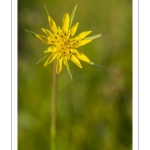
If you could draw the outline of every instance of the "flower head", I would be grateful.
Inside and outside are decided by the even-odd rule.
[[[62,23],[62,27],[57,26],[55,22],[50,16],[46,8],[46,5],[45,7],[48,17],[49,27],[50,25],[50,30],[49,30],[42,28],[42,31],[46,34],[45,36],[43,35],[36,34],[28,30],[26,30],[26,31],[42,41],[49,46],[48,47],[44,52],[45,53],[49,53],[42,60],[47,57],[48,57],[47,61],[45,62],[44,66],[46,66],[52,62],[55,58],[57,60],[56,67],[56,73],[58,74],[60,73],[62,69],[62,67],[63,63],[72,79],[72,76],[68,64],[68,60],[70,60],[74,63],[79,67],[82,68],[80,61],[84,61],[92,65],[94,65],[98,67],[102,67],[100,66],[95,64],[88,59],[84,54],[77,51],[77,48],[86,44],[90,42],[94,39],[99,37],[103,34],[94,35],[96,36],[86,37],[92,32],[90,31],[85,31],[76,36],[74,36],[78,27],[79,23],[77,22],[73,27],[72,24],[73,19],[77,6],[78,5],[76,5],[70,17],[68,13],[65,13],[63,19]]]

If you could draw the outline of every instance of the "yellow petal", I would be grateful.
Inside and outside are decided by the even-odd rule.
[[[52,52],[56,52],[57,50],[58,49],[54,46],[51,46],[47,48],[44,52],[45,53]]]
[[[79,59],[88,63],[90,63],[90,60],[82,53],[77,53],[76,55]]]
[[[60,33],[62,32],[62,30],[58,25],[58,31],[57,29],[58,33]]]
[[[92,40],[85,39],[85,40],[80,41],[80,44],[79,42],[78,47],[82,46],[92,41]]]
[[[35,34],[35,36],[46,44],[51,44],[51,42],[48,38],[48,37],[41,35]]]
[[[71,56],[71,61],[75,63],[78,67],[82,68],[82,64],[81,66],[79,59],[78,61],[78,58],[74,55]]]
[[[59,74],[61,72],[62,68],[62,61],[63,57],[59,57],[61,58],[57,59],[56,69],[56,73]]]
[[[81,37],[77,36],[71,39],[72,44],[73,43],[80,40],[80,38]]]
[[[55,22],[54,22],[50,16],[48,16],[48,18],[50,26],[51,32],[52,30],[54,34],[55,33],[57,32],[57,26]]]
[[[56,58],[57,54],[57,51],[56,53],[52,53],[44,65],[45,66],[46,66],[50,63]]]
[[[93,31],[86,31],[84,32],[83,32],[78,35],[80,38],[81,39],[85,38],[85,37],[91,33]]]
[[[63,18],[62,27],[62,29],[65,33],[68,32],[69,28],[69,16],[66,12]]]
[[[75,49],[70,49],[70,52],[74,54],[78,53],[79,52]]]
[[[48,35],[46,36],[54,37],[54,34],[49,30],[42,28],[42,31],[46,33]]]
[[[79,23],[77,23],[71,28],[70,33],[71,37],[73,37],[78,27]]]

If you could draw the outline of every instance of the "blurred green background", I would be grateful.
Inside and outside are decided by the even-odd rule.
[[[37,65],[36,62],[45,56],[43,52],[47,47],[47,45],[27,33],[24,28],[39,34],[44,34],[40,28],[45,28],[49,29],[47,18],[43,5],[44,2],[51,16],[60,27],[64,13],[71,13],[75,5],[78,4],[73,23],[80,22],[76,35],[83,31],[92,30],[91,36],[101,33],[106,32],[105,35],[78,49],[78,51],[82,52],[92,61],[104,67],[102,70],[82,62],[83,69],[81,69],[71,62],[69,62],[70,67],[73,77],[73,81],[71,81],[64,67],[57,79],[57,150],[132,150],[132,0],[63,0],[18,0],[18,150],[49,150],[49,144],[50,110],[52,75],[52,64],[44,67],[44,61]]]

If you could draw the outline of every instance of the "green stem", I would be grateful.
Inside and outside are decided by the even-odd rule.
[[[50,150],[56,150],[56,61],[54,61],[52,75],[52,87],[51,102],[51,120],[50,135]]]

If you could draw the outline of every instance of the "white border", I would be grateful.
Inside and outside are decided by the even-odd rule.
[[[149,38],[150,32],[150,21],[149,17],[150,11],[150,1],[146,0],[140,0],[139,3],[139,146],[140,150],[150,150],[150,68],[149,70],[150,62],[150,36]]]
[[[18,1],[15,1],[11,0],[13,1],[12,4],[12,150],[17,150],[18,144],[17,146],[18,141],[17,136],[18,132],[17,131],[17,122],[18,124],[17,115],[18,107],[17,107],[18,105],[17,100],[17,96],[18,90],[17,92],[18,75],[18,67],[17,69],[18,65],[18,61],[17,63],[18,57],[17,58],[18,54],[17,55],[18,48],[17,36],[18,30],[18,23],[17,25],[18,21],[17,19],[18,13],[17,14],[18,6],[17,8],[18,4]]]
[[[1,19],[0,24],[0,150],[6,149],[4,150],[10,150],[11,148],[11,1],[9,0],[4,0],[6,1],[1,1],[0,16]]]

